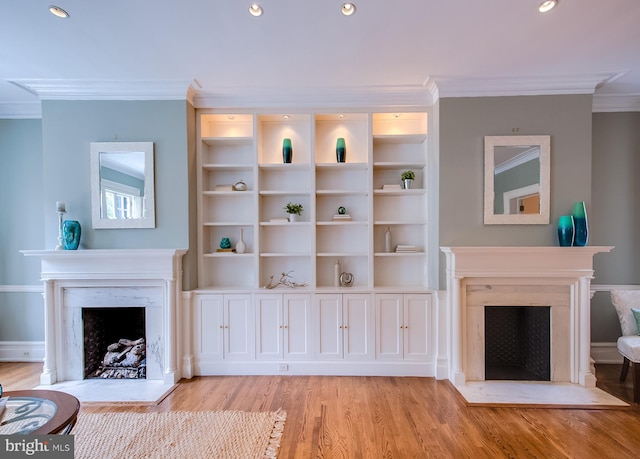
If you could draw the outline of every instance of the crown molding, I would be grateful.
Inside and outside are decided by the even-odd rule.
[[[338,106],[361,107],[381,106],[390,107],[419,106],[430,106],[435,102],[433,88],[421,85],[397,86],[331,87],[314,87],[277,89],[271,88],[257,88],[235,87],[217,88],[215,92],[199,91],[194,98],[194,107],[199,108],[244,108],[267,107],[277,108],[284,107],[334,107]]]
[[[595,94],[593,97],[593,105],[592,112],[640,112],[640,94]]]
[[[38,119],[42,118],[42,110],[40,101],[36,101],[34,102],[0,102],[0,119]]]
[[[618,78],[625,73],[606,73],[572,75],[549,76],[475,77],[458,77],[434,76],[429,78],[437,85],[440,97],[479,97],[502,96],[535,95],[584,94],[593,94],[599,85]]]
[[[14,79],[10,82],[38,96],[40,100],[188,100],[188,96],[192,94],[190,90],[195,80],[103,80],[81,79]]]

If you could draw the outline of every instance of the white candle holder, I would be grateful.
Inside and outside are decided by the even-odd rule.
[[[58,228],[58,233],[57,244],[54,250],[63,250],[63,236],[62,232],[63,220],[63,215],[66,213],[65,204],[61,202],[56,202],[56,205],[59,223]]]

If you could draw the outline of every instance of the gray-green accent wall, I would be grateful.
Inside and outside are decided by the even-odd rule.
[[[2,204],[0,231],[0,341],[42,341],[44,337],[44,312],[42,295],[29,289],[40,284],[40,262],[35,259],[26,259],[18,250],[23,249],[41,249],[44,243],[43,214],[43,174],[41,120],[5,120],[0,122],[0,200]]]
[[[574,202],[582,200],[591,208],[592,95],[559,95],[555,96],[529,96],[446,98],[440,99],[440,140],[439,234],[441,246],[544,246],[557,245],[557,221],[559,216],[571,212]],[[546,225],[485,225],[483,216],[484,204],[484,136],[500,135],[551,135],[551,150],[550,223]],[[440,254],[439,284],[441,289],[446,288],[444,255]],[[607,242],[603,236],[594,233],[590,243],[603,245]]]
[[[595,283],[607,285],[640,285],[640,112],[621,112],[617,113],[593,113],[593,149],[592,204],[588,218],[593,243],[614,245],[615,249],[608,255],[595,257]],[[592,342],[614,342],[621,333],[618,318],[611,304],[609,292],[597,292],[592,301]]]
[[[188,154],[186,100],[176,101],[43,101],[42,107],[45,231],[45,249],[53,249],[57,242],[57,216],[55,211],[56,201],[65,202],[67,213],[64,218],[78,220],[82,227],[80,249],[131,248],[189,248]],[[148,141],[154,142],[156,209],[156,227],[152,229],[93,229],[91,221],[90,142],[135,142]]]

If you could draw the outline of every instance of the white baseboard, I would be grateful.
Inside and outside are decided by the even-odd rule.
[[[44,341],[0,341],[0,362],[43,362],[44,359],[45,349]]]
[[[597,364],[621,364],[623,360],[622,356],[617,350],[616,343],[595,343],[591,342],[591,357],[595,362]]]
[[[226,375],[313,375],[336,376],[406,376],[435,377],[433,363],[425,362],[378,362],[326,361],[226,361],[194,361],[194,374],[200,376]]]

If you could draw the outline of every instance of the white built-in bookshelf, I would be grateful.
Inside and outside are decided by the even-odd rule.
[[[306,284],[309,291],[335,290],[334,265],[339,260],[341,271],[353,273],[353,286],[339,288],[349,292],[402,287],[418,290],[427,288],[428,245],[426,181],[427,151],[427,113],[216,113],[201,109],[198,113],[198,192],[199,288],[223,291],[259,290],[269,283],[272,275],[277,280],[281,274],[291,272],[294,282]],[[244,254],[218,251],[221,239],[227,236],[234,248],[240,237],[241,230],[247,248]],[[298,222],[289,222],[284,207],[288,202],[302,203],[304,210]],[[293,158],[291,163],[283,163],[282,146],[284,137],[292,140]],[[411,189],[402,189],[401,172],[410,169],[417,174]],[[336,142],[339,137],[345,138],[346,162],[338,163],[336,159]],[[388,228],[392,236],[391,251],[385,251],[385,232]],[[240,180],[247,184],[246,191],[236,191],[231,187]],[[347,218],[334,218],[340,206],[346,209]],[[410,250],[395,252],[398,245]]]

